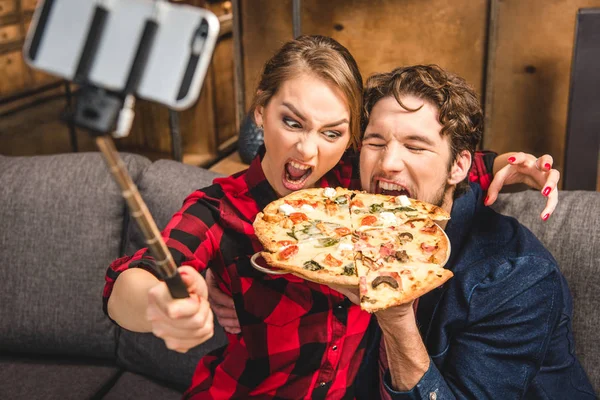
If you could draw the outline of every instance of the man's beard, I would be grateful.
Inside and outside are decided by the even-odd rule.
[[[435,205],[439,207],[442,207],[445,201],[447,193],[452,190],[453,185],[448,184],[446,179],[446,182],[440,186],[438,190],[431,201],[426,200],[422,199],[422,200],[430,203]]]

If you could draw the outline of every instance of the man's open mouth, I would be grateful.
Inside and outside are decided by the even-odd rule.
[[[283,183],[286,188],[290,190],[297,190],[301,189],[304,185],[306,181],[311,174],[313,170],[311,166],[293,161],[290,161],[285,164],[284,169]]]
[[[376,180],[376,184],[375,191],[376,194],[381,194],[394,196],[405,195],[410,197],[410,193],[408,189],[403,186],[398,184],[380,180]]]

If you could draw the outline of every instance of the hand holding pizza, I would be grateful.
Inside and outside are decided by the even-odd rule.
[[[485,205],[490,205],[494,203],[502,187],[506,185],[521,183],[528,185],[530,187],[541,190],[542,195],[547,197],[547,201],[546,206],[540,215],[543,220],[547,220],[555,209],[558,202],[558,195],[557,184],[560,179],[560,174],[558,170],[552,168],[553,160],[551,156],[546,154],[538,158],[530,154],[519,152],[521,153],[510,153],[497,157],[494,163],[494,171],[498,165],[506,164],[495,173],[492,181],[488,189],[488,196],[485,201]]]
[[[148,294],[148,305],[146,316],[152,327],[152,333],[164,340],[167,347],[172,350],[183,353],[213,337],[213,315],[208,301],[206,284],[203,278],[194,268],[187,266],[181,266],[178,270],[190,294],[190,298],[180,299],[172,299],[166,284],[161,282],[152,288]]]

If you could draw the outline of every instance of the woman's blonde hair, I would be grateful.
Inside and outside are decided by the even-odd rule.
[[[252,116],[256,107],[266,106],[284,82],[297,76],[302,72],[313,74],[339,88],[346,98],[350,114],[350,130],[351,136],[350,143],[356,148],[360,141],[361,134],[360,129],[363,90],[362,77],[355,60],[348,50],[334,39],[318,35],[303,35],[284,44],[270,60],[265,64],[250,111]]]

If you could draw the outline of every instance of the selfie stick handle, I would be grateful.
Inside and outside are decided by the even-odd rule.
[[[189,297],[187,289],[179,274],[172,255],[167,247],[155,222],[118,153],[109,132],[113,131],[116,137],[123,137],[129,134],[134,115],[135,93],[144,70],[152,43],[158,28],[157,22],[152,19],[147,19],[124,90],[116,95],[88,84],[87,78],[97,52],[100,39],[103,33],[108,12],[100,4],[96,9],[93,20],[76,73],[76,82],[81,84],[80,97],[78,98],[74,121],[77,125],[87,129],[96,139],[96,143],[112,175],[119,186],[133,218],[141,230],[148,248],[155,259],[156,268],[166,283],[173,298],[184,298]],[[112,128],[116,119],[116,130]]]

